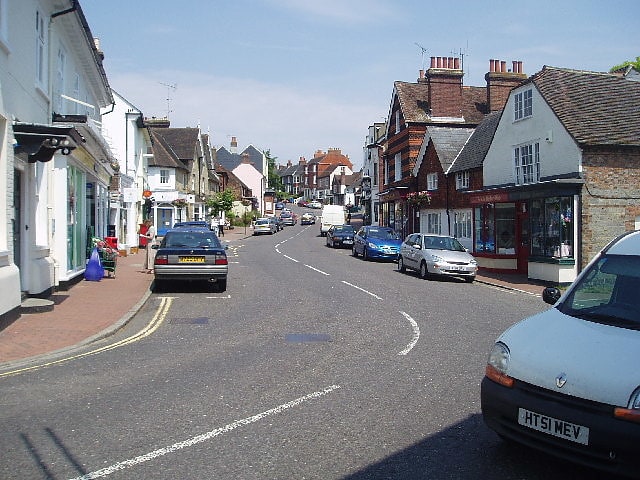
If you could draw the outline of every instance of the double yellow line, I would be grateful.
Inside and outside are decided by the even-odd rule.
[[[139,332],[131,336],[112,344],[108,345],[89,351],[45,363],[22,368],[2,373],[0,373],[0,378],[11,376],[48,367],[81,358],[111,350],[136,342],[150,335],[157,330],[164,321],[172,304],[174,297],[161,297],[161,302],[151,322],[143,329]]]

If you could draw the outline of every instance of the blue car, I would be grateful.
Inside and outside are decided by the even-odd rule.
[[[364,226],[359,229],[354,238],[354,243],[352,249],[352,253],[354,257],[361,255],[365,260],[372,259],[388,260],[397,261],[402,240],[398,234],[391,227],[373,226]]]

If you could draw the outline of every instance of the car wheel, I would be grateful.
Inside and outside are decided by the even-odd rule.
[[[356,249],[355,244],[352,248],[352,253],[353,257],[357,257],[358,255],[358,253]]]
[[[398,259],[398,270],[403,273],[407,272],[406,271],[406,268],[404,264],[403,258],[400,256]]]
[[[223,278],[225,279],[218,279],[216,283],[218,287],[218,291],[221,292],[225,292],[227,288],[227,278]]]
[[[363,250],[363,259],[367,261],[369,260],[369,256],[367,252],[367,250],[366,246]]]
[[[424,279],[428,278],[429,274],[427,266],[425,261],[422,261],[420,267],[420,276],[423,280]]]
[[[475,279],[475,276],[470,276],[468,277],[464,277],[464,281],[467,283],[473,283]]]

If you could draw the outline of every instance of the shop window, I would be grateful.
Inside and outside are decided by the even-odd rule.
[[[475,225],[474,229],[475,239],[475,252],[499,254],[504,255],[512,255],[516,253],[515,246],[515,203],[500,203],[498,204],[488,204],[481,206],[475,208]]]
[[[485,253],[495,253],[495,229],[494,204],[486,204],[475,208],[474,217],[474,234],[475,238],[474,247],[474,252]]]
[[[427,219],[427,233],[437,234],[441,234],[441,215],[438,213],[429,213],[426,215]]]
[[[572,197],[550,197],[531,201],[530,213],[532,238],[531,236],[531,252],[532,256],[563,258],[573,258],[574,221],[572,211]]]

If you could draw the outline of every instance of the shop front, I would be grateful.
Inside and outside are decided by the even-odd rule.
[[[526,274],[528,278],[556,283],[571,283],[577,275],[579,244],[578,227],[575,220],[579,218],[579,185],[574,183],[564,184],[555,182],[547,186],[539,185],[514,189],[471,193],[470,201],[473,207],[474,234],[473,253],[482,268],[500,272]]]

